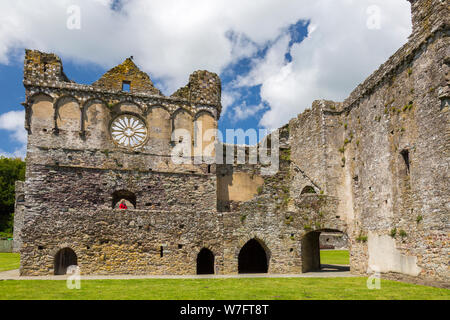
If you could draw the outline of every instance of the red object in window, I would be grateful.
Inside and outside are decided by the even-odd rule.
[[[124,203],[120,203],[119,208],[122,209],[127,209],[127,207]]]

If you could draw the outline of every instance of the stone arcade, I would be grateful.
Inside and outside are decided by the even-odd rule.
[[[173,164],[170,153],[182,139],[171,137],[174,130],[182,128],[193,134],[192,149],[199,148],[197,143],[207,129],[215,129],[221,113],[221,84],[218,75],[199,70],[190,76],[188,84],[169,97],[163,96],[146,74],[140,71],[131,59],[112,69],[91,86],[71,82],[64,73],[61,61],[56,55],[27,50],[24,68],[26,127],[28,134],[26,182],[17,184],[15,227],[15,247],[21,254],[20,275],[64,274],[68,265],[77,264],[83,274],[235,274],[239,272],[266,272],[274,274],[296,274],[320,268],[319,237],[321,232],[343,232],[349,240],[351,273],[365,275],[378,270],[387,278],[446,286],[449,282],[449,174],[450,152],[449,103],[449,6],[446,0],[410,0],[412,7],[413,32],[408,42],[362,84],[358,86],[344,102],[319,101],[280,130],[280,169],[274,176],[261,175],[262,164]],[[126,200],[128,211],[116,209],[120,200]]]

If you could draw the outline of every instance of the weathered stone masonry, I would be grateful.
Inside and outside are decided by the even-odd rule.
[[[344,102],[316,101],[311,108],[280,129],[280,170],[273,176],[262,175],[263,164],[220,165],[208,162],[178,165],[171,162],[171,152],[183,139],[172,135],[175,129],[184,129],[194,137],[189,143],[194,151],[205,130],[216,129],[221,110],[221,88],[219,76],[205,71],[197,71],[190,76],[188,84],[169,97],[163,96],[146,74],[140,71],[131,59],[112,69],[91,86],[72,83],[64,73],[61,61],[57,56],[34,51],[26,51],[24,76],[26,121],[25,126],[28,131],[27,174],[22,196],[17,204],[15,244],[21,251],[21,275],[53,274],[64,261],[60,249],[68,249],[84,274],[195,274],[201,260],[199,254],[204,247],[212,253],[214,274],[232,274],[249,268],[248,260],[261,251],[266,261],[256,271],[285,274],[307,272],[321,267],[318,253],[320,232],[341,231],[349,237],[351,272],[364,275],[379,270],[385,277],[442,286],[448,286],[450,160],[449,93],[449,1],[431,0],[413,0],[412,5],[413,33],[408,42],[351,94]],[[145,125],[146,137],[138,147],[124,147],[111,132],[111,125],[124,115]],[[128,200],[129,210],[116,210],[120,199]],[[204,141],[203,146],[215,141]]]

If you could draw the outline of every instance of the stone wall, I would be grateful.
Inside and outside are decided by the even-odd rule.
[[[21,274],[33,275],[53,273],[55,254],[66,246],[74,250],[83,273],[194,274],[198,251],[205,247],[214,253],[216,274],[237,273],[239,252],[249,240],[256,239],[266,255],[269,273],[299,273],[318,268],[319,233],[339,231],[348,235],[351,273],[366,275],[380,270],[385,277],[445,286],[449,283],[448,263],[449,245],[448,203],[450,150],[449,137],[449,42],[448,7],[438,0],[412,1],[413,31],[409,41],[363,83],[356,88],[344,102],[316,101],[313,106],[280,130],[280,148],[265,151],[279,153],[279,171],[266,175],[267,165],[249,163],[251,148],[217,144],[219,152],[230,148],[244,151],[245,163],[219,164],[202,161],[192,164],[173,164],[170,153],[185,140],[171,136],[175,129],[184,129],[196,138],[205,129],[215,128],[220,115],[220,79],[213,73],[198,71],[191,75],[188,84],[169,97],[162,96],[130,60],[109,72],[93,86],[70,83],[57,56],[27,50],[24,79],[26,94],[26,125],[29,135],[28,144]],[[109,130],[112,120],[123,114],[133,115],[148,125],[149,137],[137,148],[122,148],[113,142]],[[133,210],[114,210],[115,201],[123,198],[133,205]],[[188,149],[204,151],[193,138],[187,142]],[[130,93],[120,89],[123,81],[131,82]],[[203,129],[195,123],[200,120],[205,122]],[[272,135],[264,139],[271,145]],[[257,148],[265,148],[262,142]]]
[[[340,233],[327,233],[325,232],[320,234],[320,238],[319,239],[320,243],[320,247],[321,249],[342,250],[348,250],[348,237],[346,234]]]
[[[0,253],[9,253],[13,252],[13,250],[14,242],[11,240],[1,240],[0,238]]]
[[[24,185],[24,181],[17,181],[15,185],[15,201],[14,220],[14,224],[13,231],[14,229],[13,240],[13,252],[19,252],[22,246],[22,230],[24,222],[25,202]]]
[[[381,268],[384,274],[398,273],[397,278],[404,274],[406,280],[410,280],[411,271],[418,281],[430,283],[448,283],[449,208],[447,204],[449,189],[448,168],[450,149],[448,130],[449,48],[448,9],[439,1],[413,1],[413,14],[414,32],[409,41],[361,85],[342,104],[319,100],[313,104],[313,108],[291,121],[291,145],[294,162],[298,166],[297,175],[293,179],[298,195],[303,185],[310,183],[317,190],[323,187],[324,192],[339,199],[337,214],[347,222],[350,239],[351,261],[351,272],[365,274],[379,268],[372,258],[380,253],[373,244],[380,237],[391,237],[390,249],[384,248],[384,259],[394,265],[393,259],[399,259],[400,267],[389,270]]]
[[[148,93],[162,96],[162,94],[159,90],[155,88],[149,76],[145,73],[139,70],[130,57],[121,64],[115,67],[109,71],[93,84],[94,87],[99,87],[103,89],[121,91],[124,89],[124,85],[129,85],[129,92],[134,93]]]

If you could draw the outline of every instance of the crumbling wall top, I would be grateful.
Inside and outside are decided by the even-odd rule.
[[[48,81],[71,82],[64,73],[62,64],[61,60],[57,55],[50,53],[45,53],[35,50],[30,50],[26,50],[24,65],[24,80],[35,81],[41,80]]]
[[[221,95],[221,81],[219,77],[216,73],[209,72],[205,70],[198,70],[190,75],[189,82],[186,86],[179,89],[173,94],[170,96],[174,98],[179,98],[188,100],[193,103],[213,105],[219,106],[219,113],[220,115]]]
[[[149,76],[138,68],[131,58],[127,58],[123,63],[111,69],[103,75],[100,79],[93,83],[93,86],[116,91],[123,91],[123,84],[128,84],[131,93],[149,93],[155,95],[163,95],[157,88],[155,88]]]

